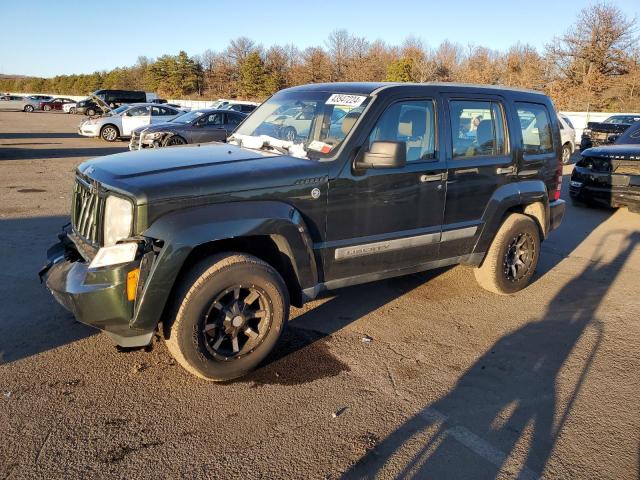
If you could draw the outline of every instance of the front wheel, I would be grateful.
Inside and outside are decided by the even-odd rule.
[[[165,140],[164,145],[165,146],[173,146],[184,145],[187,143],[186,140],[178,135],[174,135]]]
[[[93,108],[90,108],[86,110],[86,115],[91,117],[94,116],[95,116],[96,112]]]
[[[274,268],[257,258],[247,254],[231,253],[206,259],[195,266],[183,281],[174,300],[173,314],[164,322],[163,329],[168,349],[180,365],[193,374],[206,380],[215,381],[230,380],[244,375],[259,365],[276,345],[288,321],[289,307],[288,291],[282,278]]]
[[[106,141],[111,142],[115,141],[118,137],[119,133],[116,127],[112,125],[106,125],[101,129],[100,134],[101,138]]]
[[[528,285],[538,263],[540,248],[540,232],[537,224],[532,218],[522,214],[513,213],[506,218],[497,232],[481,265],[473,271],[480,286],[489,291],[499,294],[510,294],[518,292]]]
[[[283,132],[283,138],[288,141],[294,142],[296,140],[297,134],[297,133],[294,127],[286,127]]]
[[[34,111],[34,107],[31,105],[26,105],[24,108],[24,112],[30,113]]]

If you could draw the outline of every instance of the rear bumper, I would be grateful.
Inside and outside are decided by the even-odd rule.
[[[58,302],[73,314],[78,321],[106,332],[116,344],[125,347],[147,346],[151,341],[154,330],[142,330],[130,327],[130,322],[134,316],[135,302],[127,300],[126,283],[128,273],[141,265],[139,261],[96,269],[89,269],[88,264],[79,255],[65,235],[61,235],[61,242],[52,246],[47,252],[48,260],[46,265],[40,273],[41,279],[45,280],[47,287]]]
[[[553,230],[559,227],[563,219],[566,207],[566,201],[559,199],[549,203],[550,217],[550,230]]]

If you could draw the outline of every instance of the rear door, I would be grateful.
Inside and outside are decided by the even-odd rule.
[[[448,120],[447,137],[447,189],[440,256],[444,258],[451,258],[467,254],[471,251],[476,233],[478,233],[483,219],[483,214],[495,191],[503,185],[513,182],[516,174],[514,158],[510,147],[511,143],[507,126],[508,106],[501,96],[485,95],[469,95],[448,94],[446,98]]]

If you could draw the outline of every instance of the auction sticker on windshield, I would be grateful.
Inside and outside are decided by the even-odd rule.
[[[358,95],[336,94],[332,94],[326,102],[327,105],[335,105],[356,107],[360,106],[366,99],[368,97]]]

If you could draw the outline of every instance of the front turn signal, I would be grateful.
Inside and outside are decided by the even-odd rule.
[[[127,293],[127,297],[129,301],[135,301],[137,294],[137,289],[140,271],[141,269],[137,268],[127,273],[127,282],[126,287]]]

